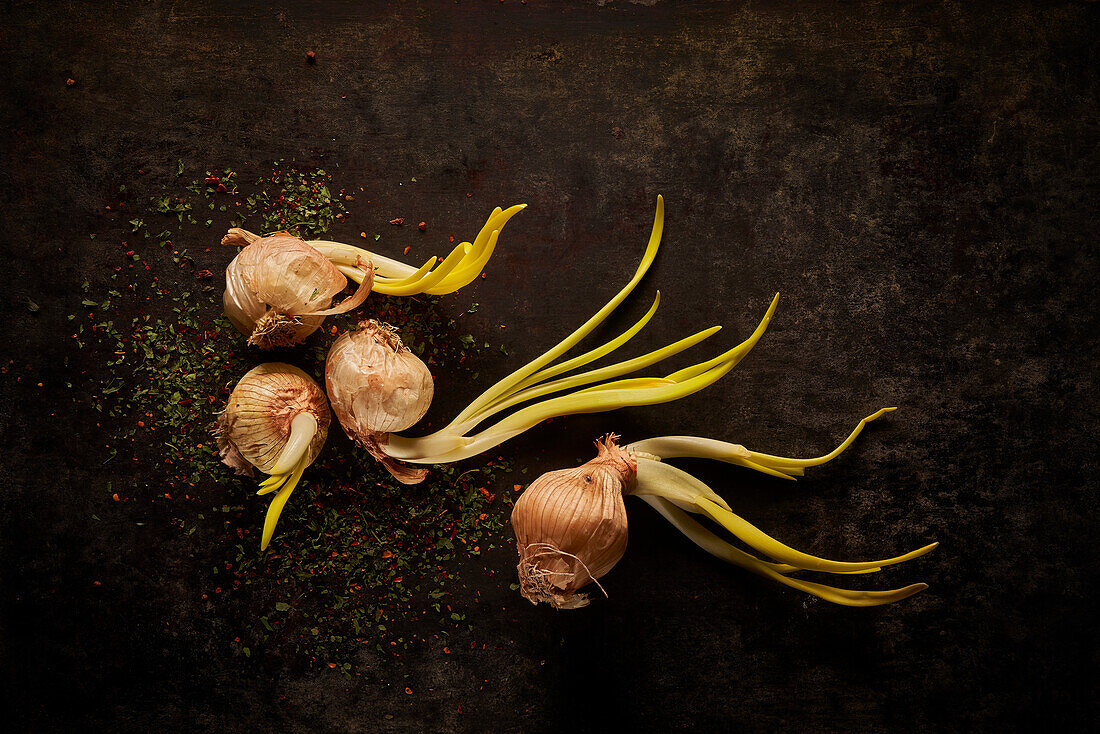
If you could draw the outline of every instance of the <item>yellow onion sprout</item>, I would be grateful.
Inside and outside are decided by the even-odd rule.
[[[576,357],[553,364],[604,321],[635,288],[654,261],[663,232],[663,198],[658,195],[655,219],[645,254],[629,283],[589,320],[553,348],[494,385],[469,404],[450,424],[435,433],[416,439],[393,434],[376,437],[378,448],[388,458],[416,464],[448,463],[478,455],[548,419],[567,415],[608,411],[623,407],[664,403],[696,393],[724,376],[748,354],[769,326],[779,295],[775,295],[764,317],[748,339],[716,357],[661,377],[623,377],[696,345],[716,333],[720,327],[715,326],[638,357],[569,376],[564,375],[612,353],[633,338],[652,318],[660,302],[659,291],[651,308],[641,320],[614,339]],[[535,400],[479,432],[474,430],[482,423],[501,412]],[[328,385],[334,405],[340,401],[333,393],[331,380]],[[386,465],[394,472],[395,461]],[[566,392],[556,397],[545,396]]]
[[[495,250],[500,232],[511,217],[525,208],[527,204],[519,204],[504,210],[496,207],[473,242],[463,242],[456,246],[448,256],[441,261],[433,256],[422,267],[417,268],[352,245],[324,240],[311,240],[307,243],[325,256],[347,277],[360,283],[364,276],[357,263],[361,261],[373,263],[375,274],[372,290],[385,295],[408,296],[422,293],[441,295],[452,293],[469,284],[479,276]]]
[[[285,363],[265,363],[249,371],[239,382],[230,395],[227,407],[218,417],[215,432],[217,436],[220,456],[225,464],[235,469],[237,474],[253,476],[254,468],[271,475],[260,484],[259,495],[278,492],[269,505],[261,540],[261,550],[267,549],[282,511],[305,470],[317,457],[326,440],[330,419],[328,403],[319,385],[302,370]]]

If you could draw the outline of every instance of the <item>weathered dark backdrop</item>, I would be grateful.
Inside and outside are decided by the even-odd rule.
[[[1089,3],[790,3],[554,2],[502,3],[94,2],[4,3],[2,94],[3,363],[34,378],[2,377],[1,640],[8,716],[31,730],[414,730],[447,731],[676,730],[964,731],[1095,725],[1096,326],[1099,6]],[[86,235],[102,225],[103,204],[140,169],[163,175],[180,158],[213,168],[306,156],[321,149],[340,164],[338,184],[368,188],[370,199],[337,234],[352,238],[399,210],[425,212],[454,232],[473,232],[493,205],[525,201],[478,291],[477,333],[508,346],[513,366],[590,314],[632,271],[648,230],[655,194],[667,197],[664,251],[626,314],[638,314],[658,286],[666,302],[640,343],[652,348],[699,324],[724,323],[728,342],[749,332],[774,290],[783,294],[776,322],[754,353],[721,385],[673,406],[555,422],[504,448],[538,472],[584,459],[595,436],[612,427],[630,439],[670,432],[702,433],[796,456],[829,448],[862,416],[885,404],[902,408],[870,429],[845,458],[792,486],[732,469],[706,471],[738,509],[799,548],[854,559],[942,541],[936,553],[892,571],[880,583],[930,582],[929,591],[891,608],[837,608],[707,559],[639,503],[630,503],[631,549],[605,583],[610,598],[573,614],[533,608],[487,578],[476,626],[477,648],[445,657],[426,645],[350,684],[335,672],[268,668],[224,655],[225,624],[200,617],[188,571],[164,561],[172,553],[124,522],[105,535],[90,516],[114,511],[96,476],[100,450],[94,436],[76,434],[64,360],[80,280],[101,277],[103,255]],[[169,610],[197,610],[183,630],[164,628]],[[503,552],[489,560],[507,575],[513,559]],[[111,594],[98,593],[89,579],[108,579]]]

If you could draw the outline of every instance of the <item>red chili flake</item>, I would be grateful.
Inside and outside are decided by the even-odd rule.
[[[403,579],[403,576],[398,576],[393,579],[394,583],[401,583]]]
[[[406,687],[405,690],[406,694],[408,695],[412,695],[413,691],[410,687]]]
[[[337,664],[334,662],[329,662],[328,665],[329,668],[333,669],[337,667]]]
[[[400,217],[389,220],[389,224],[397,226],[400,226],[404,224],[406,218]]]
[[[421,221],[418,225],[418,229],[422,232],[426,230],[427,226],[426,222],[425,221]]]
[[[75,85],[76,84],[76,80],[72,78],[67,78],[65,81],[66,86],[71,87]]]
[[[103,584],[99,581],[97,580],[93,582],[93,585],[99,587],[97,586],[101,586]]]
[[[411,246],[406,246],[403,251],[403,255],[408,255],[411,250]]]
[[[365,232],[361,232],[360,235],[361,238],[365,239],[367,238],[367,234]]]
[[[309,63],[313,63],[316,58],[316,53],[310,49],[306,54],[307,60],[308,58]]]
[[[112,499],[117,502],[120,501],[120,498],[117,492],[112,495]]]
[[[145,425],[144,421],[139,420],[137,423],[138,427],[144,428],[146,426]]]
[[[219,183],[217,187],[217,191],[220,192],[224,193],[228,191],[225,185],[221,183]]]
[[[211,175],[205,178],[205,183],[210,184],[219,184],[221,181],[220,177]]]
[[[208,279],[213,277],[213,273],[208,269],[204,269],[199,271],[196,275],[196,279]]]
[[[450,654],[451,652],[450,648],[446,646],[443,649],[444,654]]]

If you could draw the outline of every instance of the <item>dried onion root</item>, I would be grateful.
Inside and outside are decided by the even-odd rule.
[[[587,322],[553,348],[485,391],[443,429],[422,438],[409,438],[391,433],[371,437],[386,457],[415,464],[439,464],[462,460],[482,453],[550,418],[575,414],[607,411],[628,406],[651,405],[686,397],[714,383],[737,365],[760,339],[769,324],[777,303],[777,293],[763,318],[748,339],[716,357],[661,377],[625,378],[591,385],[632,373],[685,350],[715,334],[721,327],[708,328],[663,348],[629,360],[566,377],[562,375],[610,354],[634,337],[652,318],[660,302],[659,292],[647,314],[628,330],[605,344],[569,360],[551,365],[605,320],[634,289],[655,259],[663,231],[663,198],[659,196],[653,227],[644,257],[628,284]],[[525,406],[477,433],[476,426],[504,410],[562,391],[570,392]],[[355,429],[342,421],[345,429],[356,441],[364,442],[368,437],[353,435]],[[329,381],[329,394],[335,406],[339,401]],[[394,474],[402,481],[419,481],[416,477]],[[336,407],[338,417],[344,411]]]
[[[726,502],[707,485],[682,470],[664,463],[666,459],[681,457],[710,458],[793,480],[806,468],[829,462],[845,450],[867,423],[894,409],[885,408],[862,420],[846,440],[831,453],[812,459],[792,459],[748,450],[740,445],[691,436],[674,436],[649,439],[618,448],[610,436],[599,447],[599,457],[577,469],[543,474],[518,499],[512,517],[520,556],[519,571],[522,594],[533,603],[546,602],[563,609],[585,605],[588,599],[576,591],[606,573],[622,554],[610,559],[605,541],[592,542],[601,535],[589,529],[597,527],[617,529],[625,550],[626,518],[618,512],[622,494],[633,494],[644,500],[702,549],[725,561],[833,603],[850,606],[875,606],[899,601],[928,588],[923,582],[887,591],[852,590],[792,578],[790,574],[803,570],[845,575],[870,573],[926,554],[939,545],[935,542],[895,558],[861,562],[840,562],[806,554],[779,542],[734,513]],[[583,493],[577,491],[575,472],[589,480],[600,478],[597,468],[609,454],[632,468],[615,481],[589,481]],[[689,513],[706,516],[769,561],[737,548],[692,518]],[[574,559],[590,559],[581,567]]]
[[[249,371],[239,382],[230,395],[227,407],[218,417],[215,430],[222,460],[240,475],[253,476],[253,470],[257,469],[271,475],[260,484],[259,495],[277,492],[269,506],[261,539],[261,550],[265,550],[269,544],[283,509],[306,469],[317,457],[326,440],[330,419],[328,403],[323,392],[314,380],[297,367],[282,363],[265,363]]]

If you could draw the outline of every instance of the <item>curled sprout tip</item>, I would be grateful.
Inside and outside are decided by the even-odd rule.
[[[434,257],[418,269],[403,263],[351,245],[323,240],[315,240],[307,242],[330,260],[345,275],[359,281],[359,276],[349,268],[358,256],[371,261],[377,270],[373,290],[385,295],[409,296],[421,293],[444,295],[454,292],[467,285],[479,276],[494,252],[500,232],[509,219],[527,206],[516,205],[504,210],[496,207],[473,242],[462,242],[455,246],[447,257],[440,260]]]

